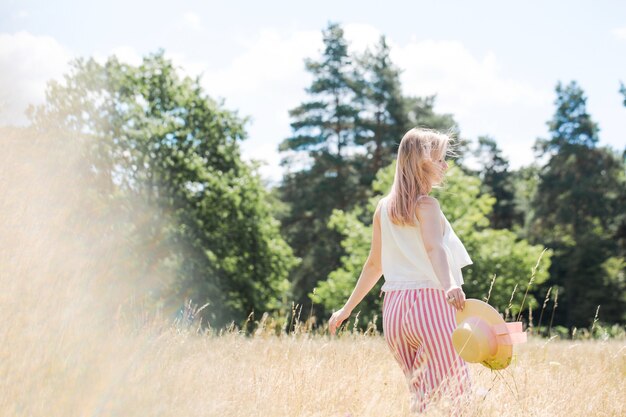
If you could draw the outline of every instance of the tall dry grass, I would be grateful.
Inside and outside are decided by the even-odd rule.
[[[404,376],[388,350],[379,331],[374,328],[366,334],[346,329],[336,338],[310,330],[308,326],[296,326],[296,332],[276,334],[275,323],[266,317],[250,324],[253,336],[247,337],[237,329],[200,331],[196,323],[173,323],[142,308],[141,295],[153,285],[124,276],[126,251],[115,235],[101,234],[98,224],[81,217],[81,184],[72,177],[72,165],[80,155],[14,142],[0,156],[0,372],[0,416],[409,416],[409,398]],[[625,416],[626,351],[624,341],[566,341],[531,337],[527,344],[517,345],[514,363],[503,371],[493,372],[479,365],[470,365],[474,385],[485,390],[473,396],[466,411],[471,416]],[[446,403],[434,404],[427,415],[447,415]]]

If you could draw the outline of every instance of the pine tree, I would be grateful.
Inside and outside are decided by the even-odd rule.
[[[323,33],[324,50],[319,60],[306,59],[306,68],[314,77],[313,82],[306,90],[311,99],[291,110],[293,135],[282,142],[279,147],[280,152],[291,152],[282,161],[283,166],[294,168],[294,159],[303,155],[308,158],[308,166],[295,167],[300,169],[286,174],[279,188],[280,199],[289,205],[289,211],[282,219],[283,234],[288,240],[296,255],[302,258],[302,263],[292,271],[291,278],[297,303],[306,302],[306,293],[312,289],[318,280],[325,279],[328,273],[337,267],[343,251],[340,245],[340,236],[326,225],[333,209],[349,209],[358,199],[358,175],[347,161],[349,150],[354,148],[360,125],[359,118],[360,109],[357,104],[355,89],[354,65],[348,51],[348,45],[342,28],[337,23],[330,23]]]
[[[399,76],[401,71],[390,61],[390,49],[387,43],[385,36],[381,36],[373,52],[368,49],[360,59],[359,88],[359,101],[363,107],[363,116],[359,119],[362,127],[362,134],[358,136],[356,142],[366,148],[366,153],[356,158],[354,162],[359,165],[357,169],[361,174],[363,185],[369,189],[379,169],[390,164],[394,160],[401,137],[409,128],[409,119],[404,104]]]
[[[318,62],[307,58],[305,64],[306,70],[314,76],[314,81],[306,90],[314,99],[304,103],[289,111],[289,115],[293,119],[291,126],[294,132],[293,136],[284,140],[279,146],[279,150],[306,151],[314,160],[318,158],[331,158],[337,177],[341,177],[346,148],[354,144],[356,120],[358,119],[359,109],[354,103],[355,99],[353,71],[352,62],[348,54],[348,47],[342,27],[335,23],[330,23],[327,29],[323,31],[324,49],[322,57]]]
[[[559,302],[561,312],[557,311],[557,320],[568,327],[589,325],[597,305],[602,304],[605,314],[614,314],[609,318],[618,321],[626,320],[624,300],[615,291],[619,283],[610,284],[615,277],[608,276],[605,262],[618,252],[610,231],[616,215],[620,172],[624,166],[611,150],[597,147],[599,129],[586,110],[586,97],[576,81],[564,86],[559,82],[556,88],[556,111],[552,120],[548,122],[551,136],[548,140],[538,139],[534,147],[539,154],[548,156],[549,160],[540,172],[538,185],[533,204],[535,210],[530,232],[533,237],[556,251],[550,274],[552,281],[547,285],[557,285],[563,288]]]
[[[482,192],[489,194],[497,199],[489,216],[491,227],[497,229],[512,229],[514,223],[521,223],[519,216],[515,212],[512,176],[509,170],[509,161],[503,156],[494,139],[488,136],[478,137],[478,146],[474,153],[482,165],[482,169],[477,173],[482,181]]]
[[[449,133],[453,135],[455,143],[455,151],[456,155],[450,157],[455,163],[465,174],[470,175],[474,174],[469,168],[464,165],[464,159],[470,151],[470,141],[462,137],[459,127],[452,114],[445,113],[443,114],[435,112],[434,108],[437,96],[435,95],[421,97],[413,96],[405,96],[403,100],[404,102],[404,111],[407,115],[409,128],[416,127],[423,127],[430,128]]]

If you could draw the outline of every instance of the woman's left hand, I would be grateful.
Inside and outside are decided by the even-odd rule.
[[[346,310],[344,307],[333,313],[329,321],[329,331],[331,335],[335,335],[336,329],[341,326],[344,321],[350,317],[351,311]]]

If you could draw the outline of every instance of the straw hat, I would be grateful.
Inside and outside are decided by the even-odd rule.
[[[478,299],[466,299],[464,309],[456,311],[456,320],[457,326],[452,335],[452,342],[456,351],[468,363],[480,363],[493,370],[504,369],[511,363],[513,345],[527,342],[527,333],[522,331],[522,322],[505,322],[501,315],[490,305]]]

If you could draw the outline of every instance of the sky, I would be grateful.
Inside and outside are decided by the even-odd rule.
[[[404,94],[422,96],[436,94],[435,112],[453,114],[463,137],[474,141],[483,134],[495,139],[513,170],[534,161],[532,145],[538,137],[548,138],[547,122],[553,116],[556,84],[576,80],[585,92],[588,111],[600,127],[600,145],[609,145],[620,150],[626,147],[626,108],[619,90],[620,81],[626,83],[626,1],[530,1],[520,2],[486,1],[333,1],[298,2],[290,1],[133,1],[1,0],[0,5],[0,124],[26,124],[24,110],[29,103],[42,104],[47,80],[61,80],[71,58],[92,56],[103,62],[111,54],[130,64],[138,64],[143,56],[162,48],[184,75],[202,75],[202,85],[211,97],[224,100],[225,107],[251,119],[247,125],[248,138],[241,144],[244,158],[265,161],[259,172],[270,184],[279,181],[283,173],[277,145],[292,133],[288,111],[307,99],[306,89],[313,78],[304,69],[304,58],[319,59],[322,49],[322,31],[331,21],[342,24],[351,51],[359,53],[385,35],[391,47],[391,59],[402,70],[401,79]]]

